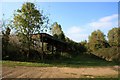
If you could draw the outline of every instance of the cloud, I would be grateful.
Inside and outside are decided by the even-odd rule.
[[[103,32],[104,32],[106,36],[107,34],[107,32],[114,27],[117,27],[118,25],[118,14],[114,14],[112,15],[103,17],[93,22],[87,23],[83,25],[79,26],[75,26],[69,27],[70,28],[66,30],[65,33],[66,36],[75,41],[78,42],[85,40],[88,40],[88,37],[91,33],[92,32],[95,30],[99,29]]]
[[[112,14],[114,15],[104,17],[97,20],[93,22],[89,23],[90,27],[94,30],[99,29],[103,30],[109,28],[114,27],[112,26],[116,27],[118,23],[116,23],[116,22],[118,18],[118,14]]]
[[[85,34],[84,31],[85,31],[84,28],[82,28],[78,26],[72,26],[74,27],[70,27],[65,33],[66,36],[75,41],[78,42],[82,41],[87,39],[88,35],[89,34]],[[81,40],[80,41],[80,39],[81,39]]]
[[[75,26],[71,27],[70,27],[68,31],[68,33],[73,34],[75,34],[80,33],[83,29],[79,27]]]
[[[118,14],[113,14],[113,15],[101,18],[101,19],[98,20],[101,22],[107,22],[112,20],[118,18]]]
[[[93,30],[94,29],[97,30],[98,29],[102,29],[107,28],[113,25],[112,24],[111,22],[103,22],[97,21],[99,22],[92,22],[89,24]]]

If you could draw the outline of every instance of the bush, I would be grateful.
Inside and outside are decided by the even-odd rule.
[[[7,51],[7,53],[4,54],[6,55],[2,55],[2,59],[5,60],[18,60],[23,57],[20,56],[23,56],[19,54],[20,52],[19,53],[19,48],[17,48],[17,47],[10,44],[9,43],[8,48],[7,50],[5,49],[3,49]]]
[[[120,62],[120,57],[119,59],[120,53],[119,54],[120,50],[119,52],[120,48],[120,47],[112,47],[108,48],[102,48],[98,50],[93,52],[94,54],[98,56],[107,60],[107,61],[111,61]]]

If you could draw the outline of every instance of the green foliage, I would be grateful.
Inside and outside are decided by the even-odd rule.
[[[19,38],[19,42],[21,42],[21,47],[22,49],[26,49],[27,50],[26,54],[28,57],[29,58],[31,48],[35,47],[34,46],[34,40],[32,39],[32,35],[38,33],[42,32],[47,31],[48,27],[47,25],[48,25],[49,20],[47,16],[43,15],[43,12],[41,12],[38,10],[37,9],[34,4],[35,3],[27,2],[23,4],[21,8],[22,9],[17,9],[16,13],[14,15],[13,23],[14,27],[15,31],[16,29],[17,35]]]
[[[111,61],[120,62],[120,57],[119,59],[120,53],[119,54],[120,47],[111,47],[109,48],[102,48],[94,52],[95,54],[96,55],[102,58],[108,60],[106,61]]]
[[[108,41],[110,45],[111,46],[120,46],[119,35],[120,37],[120,28],[114,28],[110,30],[109,29],[108,36]]]
[[[56,35],[54,34],[60,35],[62,32],[61,24],[60,26],[56,21],[52,26],[51,32],[52,30],[52,35]]]
[[[6,57],[6,56],[8,53],[9,46],[8,48],[9,44],[9,37],[11,29],[8,27],[7,26],[5,33],[3,30],[2,33],[3,34],[2,41],[2,54],[3,52],[2,56],[3,58]]]
[[[2,40],[3,38],[2,42],[3,40],[3,44],[7,46],[9,42],[9,37],[11,29],[8,27],[7,26],[5,33],[3,30],[2,32],[3,36]]]
[[[82,43],[80,44],[86,46],[87,45],[87,41],[86,40],[84,41],[79,42]]]
[[[58,35],[58,39],[61,39],[59,40],[65,41],[65,36],[63,32],[62,33]]]
[[[87,50],[86,46],[81,43],[73,42],[75,41],[68,39],[70,38],[66,38],[66,41],[68,45],[66,49],[68,53],[74,56],[76,56],[83,53],[87,51]]]
[[[59,25],[56,21],[52,26],[52,33],[53,37],[60,40],[65,41],[65,36],[63,31],[62,30],[61,25]]]
[[[44,30],[46,31],[48,27],[47,26],[49,20],[47,16],[43,15],[43,13],[38,10],[37,9],[34,4],[35,3],[27,2],[23,4],[21,9],[18,9],[14,15],[14,19],[13,21],[14,25],[13,23],[15,29],[18,34],[19,38],[20,36],[20,40],[24,45],[22,46],[30,47],[28,46],[32,45],[33,42],[32,41],[31,35],[37,33],[43,32]]]
[[[94,52],[91,52],[98,56],[108,61],[111,61],[120,62],[119,58],[119,54],[120,56],[118,49],[119,51],[119,41],[120,29],[118,28],[115,28],[111,29],[108,33],[108,42],[105,40],[104,35],[101,31],[97,30],[99,31],[94,31],[89,38],[89,44],[88,44],[90,49]]]
[[[40,28],[43,23],[42,18],[41,19],[42,14],[38,11],[33,3],[27,2],[23,4],[21,9],[18,9],[16,13],[15,12],[14,17],[13,24],[14,22],[14,27],[21,39],[20,40],[24,45],[26,42],[26,47],[30,46],[31,41],[31,37],[30,34],[33,34],[35,32],[40,32],[37,30],[40,30]]]
[[[8,50],[4,49],[9,52],[6,54],[4,55],[6,56],[2,56],[3,58],[3,60],[18,60],[23,59],[22,56],[22,54],[20,54],[19,49],[17,46],[14,46],[11,44],[8,45],[9,48],[7,49]]]
[[[85,41],[81,41],[80,44],[80,48],[82,52],[88,52],[89,50],[88,51],[89,47],[88,49],[88,44],[86,40]]]
[[[89,46],[90,50],[94,51],[99,49],[100,48],[104,48],[108,46],[107,41],[105,39],[105,35],[99,30],[92,32],[90,36],[89,37]]]
[[[53,37],[57,39],[58,39],[58,35],[56,34],[54,34]]]

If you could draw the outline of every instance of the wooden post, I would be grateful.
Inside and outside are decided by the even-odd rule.
[[[53,43],[52,45],[52,55],[53,53]]]
[[[44,48],[43,49],[44,45],[43,40],[43,35],[41,35],[42,37],[41,36],[42,40],[42,50],[41,59],[43,62],[43,60]]]
[[[52,42],[52,54],[54,60],[54,46]]]

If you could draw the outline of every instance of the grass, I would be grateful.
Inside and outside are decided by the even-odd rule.
[[[99,58],[95,56],[87,55],[89,54],[83,54],[85,55],[80,55],[76,57],[70,59],[66,59],[62,60],[63,59],[59,60],[47,60],[43,62],[40,61],[36,62],[26,62],[12,61],[2,61],[2,65],[5,66],[14,66],[12,67],[17,66],[23,66],[38,67],[54,67],[52,66],[59,67],[100,67],[104,66],[102,67],[107,66],[112,66],[117,65],[117,64],[113,62],[109,62]]]
[[[2,61],[2,65],[5,66],[12,66],[10,67],[19,66],[25,66],[36,67],[40,67],[51,66],[53,65],[42,63],[37,63],[29,62],[25,62],[13,61]]]

